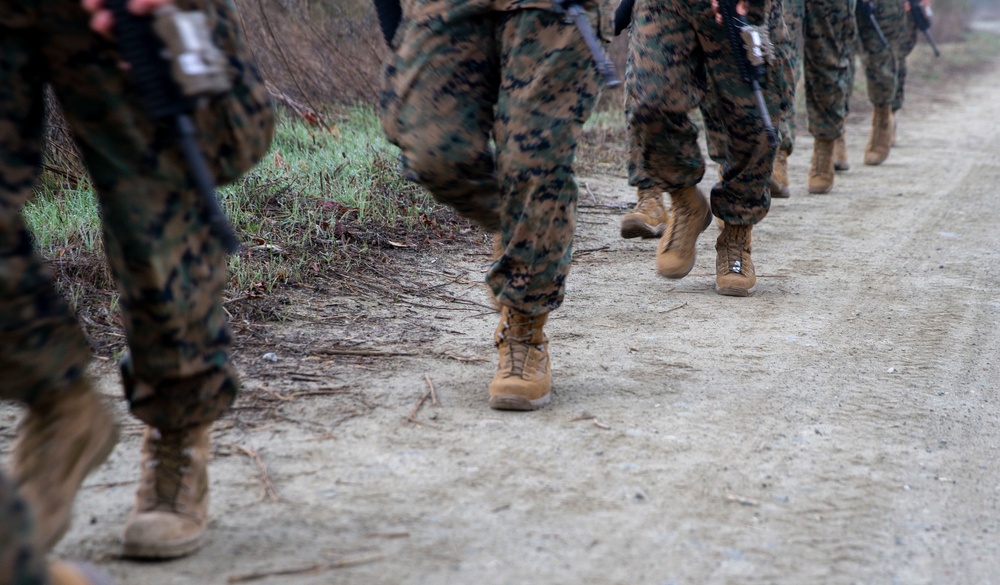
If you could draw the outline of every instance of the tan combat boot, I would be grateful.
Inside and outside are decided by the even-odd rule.
[[[709,202],[697,187],[692,186],[671,194],[672,202],[671,209],[666,228],[659,241],[657,249],[656,268],[659,274],[667,278],[676,279],[682,278],[689,273],[695,263],[695,247],[698,237],[712,222],[712,215]]]
[[[504,305],[500,322],[495,334],[495,344],[499,351],[499,360],[497,372],[489,386],[489,404],[491,408],[501,410],[534,410],[549,403],[552,384],[550,363],[548,353],[548,340],[542,331],[547,319],[547,314],[536,316],[520,313]]]
[[[834,169],[837,171],[846,171],[850,169],[850,165],[847,151],[845,134],[843,134],[835,140],[833,157],[834,165]]]
[[[754,266],[751,257],[751,237],[752,225],[736,225],[727,223],[718,237],[716,245],[717,257],[717,277],[716,290],[718,294],[729,296],[751,296],[755,291],[756,279]]]
[[[828,193],[832,190],[834,179],[833,152],[835,140],[827,140],[815,139],[808,181],[808,191],[812,194],[823,194]]]
[[[890,106],[877,107],[873,110],[872,119],[872,129],[866,149],[864,159],[866,165],[879,165],[887,159],[893,139],[893,114]]]
[[[59,561],[51,564],[48,568],[48,582],[52,585],[113,585],[113,580],[106,572],[92,565],[85,563]]]
[[[769,184],[771,197],[774,198],[789,198],[791,195],[787,168],[788,162],[788,154],[783,150],[779,150],[775,158],[774,163],[773,170]]]
[[[174,558],[190,554],[200,547],[207,522],[209,499],[209,482],[207,472],[210,443],[209,425],[181,431],[162,432],[154,428],[147,428],[144,439],[141,477],[134,507],[126,523],[124,538],[124,556],[133,558],[162,559]]]
[[[39,551],[48,552],[62,538],[70,524],[75,496],[84,478],[110,455],[117,441],[117,427],[112,415],[105,407],[87,379],[81,379],[64,392],[31,405],[27,416],[21,425],[11,459],[11,473],[18,486],[18,490],[33,512],[35,523],[35,542]]]
[[[626,239],[639,237],[645,239],[656,238],[660,236],[666,227],[668,212],[664,207],[660,190],[654,186],[638,190],[638,201],[632,211],[624,216],[621,223],[621,236]]]

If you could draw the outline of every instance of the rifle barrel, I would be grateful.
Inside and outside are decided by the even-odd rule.
[[[606,87],[615,87],[621,84],[611,63],[599,42],[586,13],[579,4],[570,4],[565,11],[575,24],[588,47],[597,68],[605,80]]]

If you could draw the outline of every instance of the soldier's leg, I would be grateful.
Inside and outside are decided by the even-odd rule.
[[[776,51],[777,60],[768,65],[773,74],[769,75],[773,83],[781,82],[783,89],[780,93],[779,114],[776,119],[777,129],[781,139],[769,183],[772,198],[787,198],[791,196],[790,183],[787,170],[787,161],[794,148],[794,106],[797,76],[792,64],[797,48],[793,30],[797,32],[801,22],[794,22],[799,16],[795,14],[792,0],[773,1],[768,19],[770,32]],[[789,27],[788,20],[792,20],[793,24]]]
[[[500,220],[504,251],[487,273],[487,282],[504,308],[495,339],[500,351],[500,363],[490,388],[490,403],[493,408],[529,410],[547,403],[551,386],[551,370],[543,328],[548,313],[562,305],[571,259],[578,190],[573,170],[575,150],[584,122],[588,119],[600,92],[600,80],[585,43],[576,28],[551,11],[527,9],[501,14],[497,33],[504,47],[500,62],[501,80],[495,128],[498,171],[503,202]]]
[[[644,168],[658,188],[671,194],[671,215],[657,248],[657,271],[668,278],[683,278],[694,264],[696,239],[711,221],[711,212],[707,201],[697,187],[704,174],[705,163],[697,141],[698,130],[688,113],[701,104],[706,82],[703,53],[698,45],[694,30],[687,18],[690,9],[682,3],[639,0],[634,7],[633,34],[629,48],[633,65],[627,76],[626,89],[634,105],[628,119],[637,147],[641,150]]]
[[[917,30],[912,19],[904,13],[903,19],[896,23],[895,31],[897,35],[893,42],[898,58],[896,91],[892,103],[893,118],[892,137],[892,142],[895,146],[898,121],[895,113],[903,107],[905,94],[905,85],[907,77],[907,67],[906,60],[915,47],[917,40]]]
[[[876,20],[890,45],[883,44],[869,21],[861,18],[859,12],[858,29],[862,57],[867,83],[869,99],[873,107],[871,132],[866,148],[864,162],[868,165],[879,165],[888,157],[892,142],[893,114],[892,105],[897,92],[898,74],[900,61],[894,41],[898,38],[897,24],[905,15],[902,3],[886,0],[876,3]]]
[[[450,14],[446,27],[425,22],[420,15],[405,13],[397,51],[386,67],[382,103],[382,125],[390,141],[400,147],[405,176],[427,188],[436,200],[452,207],[462,215],[476,221],[491,233],[499,230],[500,197],[495,157],[490,141],[499,82],[499,49],[493,36],[497,18],[480,8],[476,14]],[[406,10],[414,8],[413,3],[403,3]],[[422,8],[429,10],[430,2]]]
[[[89,346],[64,301],[55,290],[51,269],[36,252],[20,212],[32,193],[41,161],[43,113],[43,90],[48,65],[37,49],[48,43],[36,29],[14,29],[0,25],[0,369],[4,374],[0,397],[25,402],[30,409],[21,424],[11,457],[12,478],[34,512],[36,547],[43,555],[59,540],[69,525],[74,497],[84,477],[107,457],[114,445],[116,436],[113,418],[83,374],[90,357]]]
[[[709,77],[710,92],[719,96],[716,115],[728,136],[726,158],[721,181],[711,191],[712,212],[726,223],[717,241],[717,291],[725,295],[746,296],[754,293],[756,278],[751,257],[750,236],[752,227],[766,215],[770,204],[770,181],[776,152],[770,143],[752,91],[743,82],[724,30],[716,24],[709,13],[701,14],[696,22],[699,42],[704,50]],[[789,89],[783,67],[788,66],[784,54],[779,52],[769,69],[769,82],[763,95],[771,117],[777,119]]]
[[[46,48],[54,89],[83,154],[99,199],[107,257],[121,294],[125,329],[130,352],[121,365],[125,390],[133,414],[147,424],[140,488],[125,530],[125,555],[165,559],[191,553],[200,546],[207,522],[208,490],[207,463],[210,424],[228,409],[238,390],[238,378],[228,359],[231,335],[220,298],[228,277],[226,252],[210,231],[201,199],[191,184],[171,125],[150,123],[118,66],[120,57],[111,46],[100,41],[84,26],[62,29],[57,43]]]
[[[627,171],[630,185],[637,187],[637,202],[634,208],[622,218],[620,233],[623,238],[658,238],[664,231],[668,218],[669,210],[664,206],[662,193],[642,167],[642,153],[631,127],[627,125],[629,140]],[[632,107],[632,102],[627,91],[625,97],[625,111],[627,120]],[[632,67],[632,54],[629,52],[626,63],[626,79],[630,78],[628,70]],[[631,38],[632,31],[630,26],[629,33]]]
[[[815,140],[809,178],[809,192],[814,193],[827,193],[832,189],[834,176],[833,155],[835,141],[843,132],[849,83],[850,61],[853,56],[853,41],[856,29],[853,0],[811,0],[806,3],[804,23],[804,66],[806,97],[810,132]]]

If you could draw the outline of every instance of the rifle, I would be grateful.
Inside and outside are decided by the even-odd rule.
[[[611,63],[599,42],[585,11],[579,4],[584,0],[553,0],[553,7],[556,13],[565,15],[567,23],[574,23],[590,51],[596,67],[605,79],[605,85],[610,88],[621,84]]]
[[[875,15],[877,11],[874,0],[859,0],[857,9],[861,12],[862,18],[867,19],[876,33],[884,48],[888,49],[890,45],[878,23]]]
[[[631,23],[632,13],[634,6],[635,0],[623,0],[616,9],[614,16],[614,35],[617,36],[628,27]]]
[[[203,202],[210,230],[219,240],[227,252],[232,253],[239,249],[239,243],[215,196],[214,179],[197,142],[197,132],[191,115],[196,105],[196,98],[228,91],[231,85],[226,71],[227,59],[212,43],[204,12],[181,12],[170,6],[157,11],[156,16],[136,16],[126,9],[127,0],[107,0],[107,6],[113,12],[115,36],[123,57],[129,64],[131,78],[139,93],[144,110],[156,122],[172,120],[179,146],[187,163],[190,177]]]
[[[930,19],[930,7],[925,11],[919,0],[907,0],[910,8],[910,13],[913,19],[915,25],[918,30],[922,31],[931,46],[936,57],[940,57],[940,52],[930,33],[931,22]]]
[[[402,18],[402,9],[400,0],[374,0],[376,10],[379,22],[386,44],[390,46]]]
[[[718,0],[718,6],[730,45],[735,56],[741,77],[750,87],[754,96],[770,146],[777,147],[779,141],[777,132],[772,124],[761,89],[766,70],[765,58],[769,51],[769,36],[766,30],[750,24],[736,13],[737,0]]]

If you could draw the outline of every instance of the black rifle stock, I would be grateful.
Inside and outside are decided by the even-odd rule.
[[[402,9],[400,0],[374,0],[374,2],[379,22],[386,44],[391,46],[392,42],[402,18]]]
[[[113,14],[116,41],[124,59],[129,65],[129,74],[137,90],[146,113],[155,121],[173,121],[179,146],[187,163],[190,177],[203,201],[210,229],[223,245],[226,251],[232,253],[238,250],[239,243],[234,232],[216,198],[214,179],[197,142],[196,128],[191,116],[194,106],[193,100],[183,95],[171,74],[171,63],[163,57],[164,44],[153,30],[153,18],[148,16],[136,16],[126,9],[127,0],[106,0],[106,4]]]
[[[614,15],[614,35],[617,36],[623,31],[630,26],[635,0],[623,0],[616,9]]]
[[[762,91],[762,85],[766,71],[764,48],[763,44],[760,40],[760,33],[745,20],[738,15],[736,10],[737,0],[718,0],[718,7],[734,57],[737,61],[738,68],[742,78],[750,87],[754,96],[770,146],[777,147],[779,141],[777,132],[772,124]],[[746,37],[752,40],[753,46],[748,47],[744,39],[744,32]]]
[[[926,39],[931,46],[934,53],[935,57],[940,57],[940,52],[933,38],[930,33],[931,23],[929,15],[921,5],[920,0],[907,0],[910,8],[910,14],[917,29],[923,33]]]
[[[877,11],[874,0],[859,0],[857,8],[861,13],[863,18],[869,22],[877,35],[884,48],[888,48],[890,47],[889,43],[877,21],[876,16]]]

